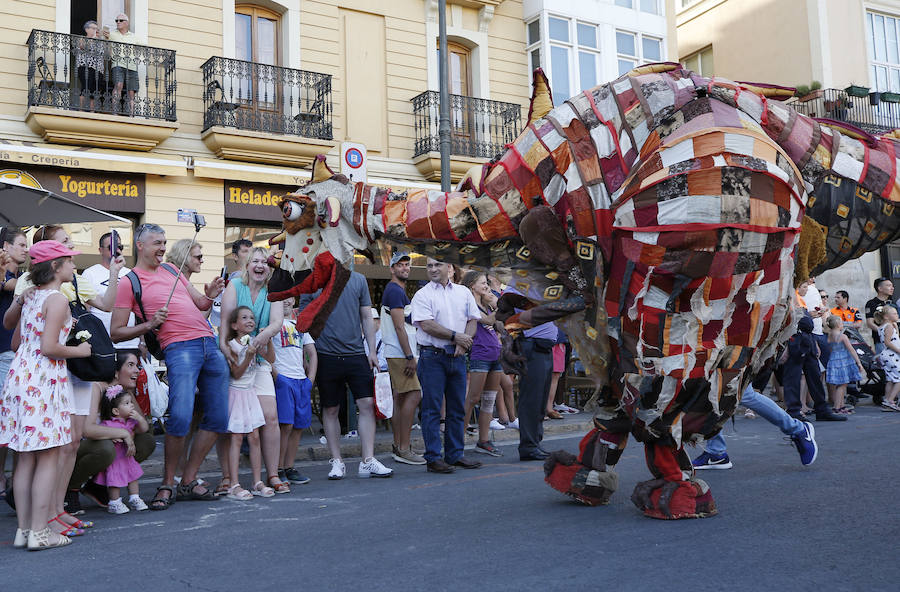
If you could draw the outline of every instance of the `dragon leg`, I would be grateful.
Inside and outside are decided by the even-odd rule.
[[[704,481],[695,478],[690,460],[684,448],[661,442],[648,443],[644,444],[646,461],[654,479],[638,483],[631,497],[633,503],[649,517],[660,519],[704,518],[717,514],[716,505],[708,486]]]
[[[326,251],[315,257],[313,271],[303,281],[287,290],[279,292],[270,292],[267,298],[273,302],[304,294],[311,294],[321,289],[322,293],[306,306],[297,318],[296,324],[298,331],[310,333],[313,338],[317,338],[323,329],[326,322],[350,276],[350,272],[335,260],[330,252]]]

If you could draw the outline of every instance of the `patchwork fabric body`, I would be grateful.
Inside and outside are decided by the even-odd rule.
[[[791,294],[795,281],[838,265],[900,237],[896,142],[841,125],[813,120],[760,93],[768,87],[701,77],[674,64],[652,64],[575,96],[546,112],[536,113],[507,149],[479,172],[471,172],[455,193],[425,190],[398,193],[333,176],[298,190],[318,203],[321,221],[329,216],[325,199],[339,202],[340,220],[320,225],[323,245],[342,263],[348,263],[353,251],[382,236],[401,248],[467,267],[491,270],[528,299],[506,308],[526,311],[507,318],[507,329],[514,338],[530,322],[554,321],[562,327],[598,385],[593,407],[596,430],[589,435],[590,459],[559,454],[547,469],[548,484],[588,504],[605,503],[616,480],[608,474],[632,434],[647,445],[647,464],[656,479],[638,485],[632,500],[649,516],[660,518],[703,517],[717,511],[707,485],[696,479],[682,446],[714,436],[734,411],[745,383],[792,333]],[[822,259],[813,244],[824,244]]]

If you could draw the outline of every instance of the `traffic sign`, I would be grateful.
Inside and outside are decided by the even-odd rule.
[[[341,173],[348,177],[354,182],[365,182],[367,175],[367,158],[365,145],[359,143],[347,142],[341,143]]]

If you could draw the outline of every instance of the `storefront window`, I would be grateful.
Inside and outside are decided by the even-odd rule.
[[[123,255],[126,259],[126,265],[130,267],[134,264],[133,233],[135,223],[128,224],[117,221],[113,222],[102,222],[67,224],[62,225],[71,238],[75,249],[83,253],[75,258],[77,269],[82,270],[100,262],[99,245],[100,236],[114,229],[119,234],[123,247]],[[27,234],[28,243],[32,245],[35,229],[30,229]]]

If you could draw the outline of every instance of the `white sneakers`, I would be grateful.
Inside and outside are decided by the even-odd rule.
[[[371,477],[382,478],[391,477],[393,474],[393,470],[385,466],[379,461],[373,457],[359,463],[358,474],[359,478],[367,478]],[[343,461],[339,459],[330,459],[331,469],[328,475],[328,479],[333,480],[343,479],[347,470]]]
[[[129,497],[128,504],[132,510],[137,511],[144,511],[149,509],[145,502],[137,495],[133,495]]]
[[[491,420],[490,425],[490,429],[495,430],[502,430],[506,429],[506,426],[505,426],[499,422],[500,421],[495,418]]]
[[[331,469],[328,474],[328,479],[333,480],[337,480],[342,479],[345,475],[345,465],[341,459],[330,459]]]
[[[126,505],[121,498],[109,501],[107,510],[109,514],[114,514],[119,515],[127,513],[130,511]]]
[[[518,430],[519,428],[519,420],[517,417],[516,419],[508,423],[506,427]]]
[[[371,457],[359,463],[358,476],[361,478],[370,478],[368,477],[384,478],[391,477],[393,473],[392,469],[386,467],[374,457]]]

